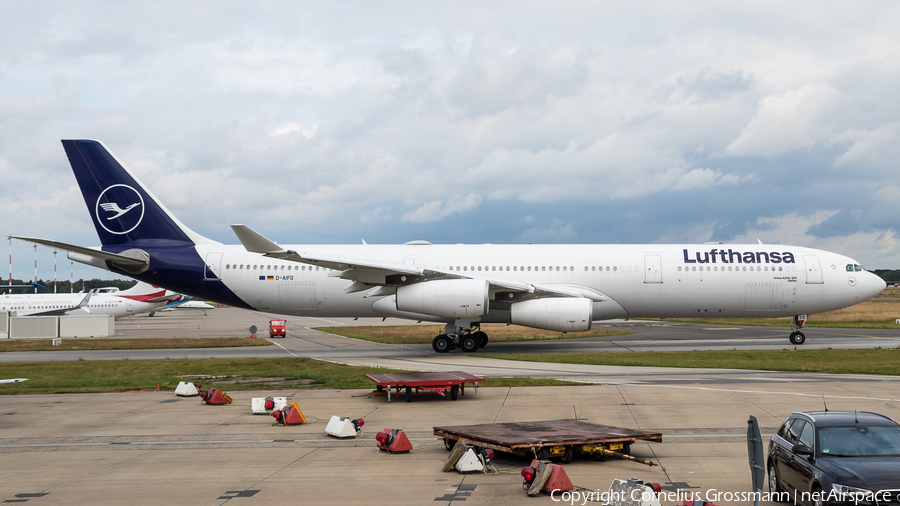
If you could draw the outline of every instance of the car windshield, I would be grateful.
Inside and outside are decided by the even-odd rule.
[[[824,427],[820,429],[819,434],[821,453],[824,456],[832,455],[841,456],[900,455],[900,426],[852,426],[850,427]]]

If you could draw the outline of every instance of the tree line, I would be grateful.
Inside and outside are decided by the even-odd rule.
[[[900,270],[882,269],[874,269],[870,271],[879,276],[886,282],[890,284],[900,282]]]
[[[135,280],[127,279],[111,280],[99,279],[96,278],[88,280],[80,279],[74,282],[74,291],[71,288],[72,283],[68,280],[56,282],[56,293],[65,293],[85,291],[89,291],[96,288],[114,287],[124,290],[132,287],[136,284]],[[37,287],[37,293],[54,293],[54,284],[53,280],[48,280],[38,279],[37,284],[42,285]],[[26,288],[1,288],[0,292],[8,294],[11,290],[13,294],[30,293],[34,293],[34,287],[30,286]],[[34,281],[30,280],[23,280],[14,278],[11,284],[16,285],[29,285]],[[9,282],[9,278],[0,280],[0,285],[7,285]]]

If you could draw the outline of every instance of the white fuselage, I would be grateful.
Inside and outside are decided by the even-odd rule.
[[[92,295],[87,304],[82,307],[76,307],[85,297],[84,293],[69,294],[8,294],[0,296],[0,311],[6,311],[14,313],[18,316],[30,316],[68,308],[64,315],[111,315],[118,318],[152,310],[161,307],[166,302],[158,302],[152,303],[133,300],[126,297],[105,293],[96,293]]]
[[[790,316],[835,310],[867,300],[881,291],[885,285],[879,277],[861,269],[853,259],[834,253],[792,245],[352,245],[282,246],[303,254],[325,254],[413,265],[477,278],[504,279],[530,284],[587,288],[607,296],[594,303],[593,320],[630,317],[717,317],[744,318]],[[197,251],[224,284],[254,309],[289,315],[339,317],[396,316],[372,307],[380,297],[365,297],[371,290],[346,294],[345,290],[352,281],[335,277],[336,271],[297,262],[268,258],[239,246],[197,245]],[[481,322],[504,322],[503,311],[488,311]]]

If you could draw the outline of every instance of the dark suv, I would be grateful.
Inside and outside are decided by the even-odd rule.
[[[900,425],[887,416],[869,412],[827,412],[792,413],[770,441],[767,464],[769,489],[773,496],[771,500],[818,506],[840,504],[851,504],[863,506],[900,506]]]

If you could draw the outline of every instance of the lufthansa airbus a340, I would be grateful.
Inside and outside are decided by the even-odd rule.
[[[472,352],[487,343],[488,337],[480,328],[481,323],[509,323],[562,332],[588,330],[594,321],[616,318],[656,317],[747,318],[795,317],[790,342],[801,345],[806,339],[800,330],[809,314],[834,310],[863,302],[885,289],[885,282],[844,255],[796,246],[754,244],[748,245],[435,245],[420,240],[401,245],[279,245],[244,225],[231,226],[242,245],[225,245],[199,235],[181,223],[101,142],[90,140],[62,140],[102,246],[89,248],[35,238],[21,239],[69,251],[69,258],[199,298],[239,307],[287,315],[333,317],[393,317],[444,323],[446,329],[432,341],[436,352],[446,352],[456,347]]]

